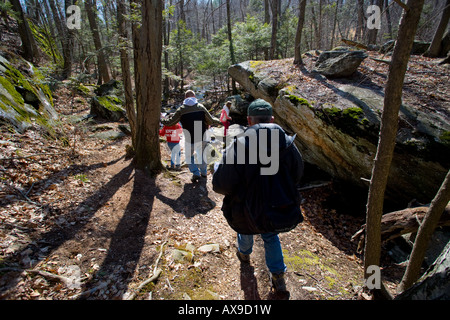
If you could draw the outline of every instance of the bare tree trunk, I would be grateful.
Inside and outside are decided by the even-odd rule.
[[[441,217],[441,216],[450,200],[450,169],[443,183],[431,204],[427,213],[424,218],[417,234],[407,268],[399,287],[399,291],[403,291],[409,289],[419,277],[421,266],[427,249],[434,231]]]
[[[392,26],[390,10],[389,5],[389,0],[385,0],[385,7],[384,9],[386,14],[387,24],[388,26],[389,40],[391,40],[393,39],[393,35]]]
[[[93,10],[93,0],[85,0],[85,5],[92,34],[96,51],[97,51],[97,56],[99,71],[102,79],[105,83],[110,81],[111,79],[110,73],[108,67],[102,45],[100,35],[97,24],[96,19],[96,15]]]
[[[361,41],[364,37],[365,24],[364,13],[364,0],[358,0],[356,9],[357,11],[357,22],[356,33],[355,37],[356,41]]]
[[[281,1],[279,0],[271,0],[272,2],[272,27],[271,46],[269,56],[270,59],[274,59],[276,54],[277,46],[277,36],[278,16],[278,1]]]
[[[163,42],[166,49],[169,45],[170,41],[170,26],[169,17],[167,13],[166,12],[167,18],[163,16]],[[169,99],[170,85],[170,79],[167,75],[164,80],[163,91],[163,98],[165,101]],[[164,66],[168,71],[169,69],[169,54],[167,50],[168,49],[164,50]],[[168,5],[171,5],[171,1],[170,4]]]
[[[374,163],[369,191],[366,216],[366,238],[364,254],[364,260],[365,280],[370,276],[367,272],[368,267],[372,265],[379,266],[381,253],[381,220],[383,212],[384,195],[387,183],[395,146],[398,127],[398,122],[399,112],[402,100],[402,89],[406,70],[415,35],[423,6],[424,0],[409,0],[407,4],[409,10],[404,12],[401,21],[397,40],[389,69],[389,75],[385,90],[384,107],[382,116],[380,134],[377,152]]]
[[[295,41],[295,53],[294,64],[298,65],[302,65],[303,63],[301,56],[301,42],[303,27],[305,19],[306,1],[307,0],[301,0],[300,4],[299,13],[299,17]]]
[[[333,28],[331,38],[330,50],[333,49],[334,44],[334,40],[336,31],[337,21],[339,19],[337,19],[339,8],[340,0],[337,0],[336,3],[335,11],[334,15]]]
[[[376,44],[377,35],[378,33],[378,29],[376,28],[371,28],[373,29],[369,29],[367,33],[367,44]],[[382,5],[382,4],[384,0],[376,0],[375,3],[380,9],[381,11]]]
[[[314,29],[314,37],[315,49],[318,50],[320,49],[320,43],[319,34],[319,30],[315,12],[314,6],[311,6],[312,16],[312,22]],[[312,30],[311,33],[312,35]],[[312,38],[311,41],[312,43]]]
[[[136,147],[135,139],[136,141],[136,111],[135,111],[133,94],[128,49],[128,38],[126,26],[126,21],[124,16],[126,13],[126,0],[117,0],[117,15],[118,31],[120,39],[120,54],[122,75],[125,95],[125,104],[127,115],[130,125],[132,140],[133,149]]]
[[[137,106],[136,150],[136,163],[137,167],[152,175],[159,173],[162,169],[159,138],[159,128],[161,107],[162,85],[161,59],[162,49],[162,11],[163,5],[161,0],[146,0],[142,2],[142,23],[138,37],[139,42],[138,47],[138,57],[136,73],[137,73],[136,93],[139,98]]]
[[[69,43],[66,36],[66,29],[67,29],[64,25],[63,21],[63,17],[60,16],[60,12],[57,7],[55,0],[48,0],[55,24],[61,43],[63,57],[64,61],[64,65],[63,69],[62,74],[63,79],[67,79],[70,75],[68,72],[69,66],[71,70],[71,64],[70,62],[72,55],[70,51],[74,49],[69,47]]]
[[[227,18],[227,23],[229,46],[231,61],[232,65],[236,64],[236,60],[234,52],[233,39],[232,35],[231,20],[230,4],[230,0],[226,0]],[[233,94],[237,94],[236,84],[234,79],[232,79],[232,88]]]
[[[14,10],[18,14],[19,18],[18,23],[19,34],[22,42],[23,57],[27,60],[33,62],[39,57],[39,53],[36,42],[33,36],[25,14],[23,10],[19,0],[10,0]]]
[[[431,44],[427,51],[424,55],[428,57],[437,57],[440,55],[442,39],[447,28],[448,23],[450,18],[450,0],[446,0],[446,5],[443,11],[440,22],[435,33]]]
[[[264,0],[264,21],[268,26],[270,23],[270,5],[269,1],[271,0]],[[264,49],[264,58],[265,60],[269,60],[269,49]]]
[[[62,42],[64,50],[63,48],[64,61],[63,72],[62,74],[64,79],[68,79],[71,76],[72,72],[73,53],[74,49],[74,31],[66,27],[64,29],[66,32],[62,34],[63,38]],[[75,4],[75,0],[65,0],[65,14],[67,15],[67,10],[69,6]],[[66,17],[65,21],[67,21],[67,17]]]

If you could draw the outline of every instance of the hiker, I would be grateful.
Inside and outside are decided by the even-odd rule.
[[[166,166],[167,169],[171,170],[180,171],[181,169],[181,151],[180,140],[183,133],[182,127],[181,127],[180,123],[176,123],[175,125],[171,126],[165,126],[159,131],[159,135],[166,137],[167,144],[171,152],[171,163],[170,167]]]
[[[182,106],[169,118],[161,121],[163,125],[173,125],[180,122],[183,128],[183,132],[185,140],[185,151],[186,159],[190,172],[193,174],[191,180],[193,182],[198,182],[201,177],[206,178],[207,176],[207,164],[203,156],[203,151],[207,144],[204,137],[209,125],[218,124],[220,125],[220,121],[216,118],[212,116],[204,106],[198,102],[194,92],[191,89],[185,92],[185,99]]]
[[[224,137],[228,136],[227,135],[227,132],[231,122],[232,118],[229,116],[230,110],[232,104],[229,100],[223,107],[220,117],[220,121],[224,127]]]
[[[214,174],[212,182],[214,191],[224,195],[222,210],[227,222],[237,233],[237,255],[240,261],[249,264],[253,246],[253,235],[260,234],[264,242],[265,254],[265,261],[271,275],[272,284],[276,292],[286,292],[286,286],[284,278],[286,268],[278,233],[290,231],[304,220],[300,209],[301,197],[297,189],[303,174],[304,164],[300,153],[294,143],[295,137],[288,136],[281,127],[273,123],[274,119],[271,105],[262,99],[258,99],[250,104],[247,118],[249,126],[243,133],[235,137],[229,147],[225,150],[221,163]],[[269,164],[277,169],[269,173],[267,157],[262,157],[265,151],[276,163]],[[260,157],[255,161],[249,161],[256,156]],[[245,152],[244,156],[238,152]]]

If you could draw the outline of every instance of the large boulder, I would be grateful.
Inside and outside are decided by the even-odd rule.
[[[249,61],[229,67],[228,71],[231,77],[254,97],[264,99],[273,105],[276,122],[292,133],[296,133],[296,142],[306,162],[313,164],[337,178],[362,187],[367,188],[371,175],[374,158],[376,153],[383,106],[384,92],[378,88],[365,88],[358,84],[353,84],[349,81],[331,83],[324,77],[320,78],[315,87],[308,84],[305,88],[280,80],[278,73],[270,71],[270,65],[261,62]],[[413,199],[426,203],[430,202],[443,180],[450,166],[450,115],[443,112],[430,113],[415,109],[405,104],[401,108],[399,133],[386,194],[387,198],[392,199],[405,205]],[[326,101],[319,104],[315,101],[319,95],[326,97]]]
[[[331,51],[325,51],[321,53],[316,63],[315,70],[321,74],[330,77],[347,77],[352,75],[357,69],[360,65],[362,61],[368,57],[367,53],[361,50],[356,51],[346,50],[333,50]]]
[[[42,127],[50,134],[54,133],[55,122],[58,118],[58,115],[54,108],[52,95],[49,87],[45,84],[44,77],[35,66],[21,57],[10,52],[0,51],[0,118],[11,124],[17,131],[22,132],[32,125],[36,125]]]
[[[92,98],[91,103],[91,109],[90,114],[108,120],[117,122],[122,119],[126,118],[126,112],[124,108],[124,100],[122,86],[121,82],[114,79],[104,84],[95,90],[96,95]]]

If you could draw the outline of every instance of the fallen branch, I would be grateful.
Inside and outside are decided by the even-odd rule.
[[[298,188],[298,191],[305,191],[318,188],[325,187],[331,185],[331,182],[326,182],[322,183],[313,185],[309,185],[304,187]]]
[[[370,57],[370,59],[375,60],[373,61],[384,63],[388,65],[390,65],[391,61],[389,60],[380,59],[376,58]]]
[[[73,279],[66,277],[58,275],[48,272],[40,270],[25,270],[25,272],[35,274],[37,274],[43,277],[54,281],[58,281],[64,283],[67,287],[71,287],[73,284]]]
[[[408,12],[409,11],[409,7],[404,3],[400,0],[394,0],[395,2],[401,6],[404,10]]]
[[[150,283],[158,279],[162,271],[161,269],[157,267],[163,253],[163,248],[166,243],[167,242],[164,242],[161,247],[161,251],[155,263],[155,265],[152,276],[146,280],[139,284],[139,286],[135,289],[133,293],[128,292],[124,294],[124,300],[134,300],[134,299],[139,291],[144,287]]]
[[[361,49],[366,50],[369,48],[367,46],[361,43],[354,41],[346,39],[341,39],[341,41],[348,45]]]
[[[23,269],[10,267],[6,267],[4,268],[0,268],[0,273],[5,272],[15,272],[32,274],[36,274],[48,279],[55,281],[61,282],[67,286],[67,287],[71,287],[73,284],[73,279],[59,275],[54,274],[46,271],[31,269]]]
[[[381,235],[382,243],[396,238],[404,234],[416,232],[420,226],[427,211],[428,211],[428,207],[424,206],[423,207],[409,208],[402,210],[393,212],[383,215],[381,223]],[[363,247],[365,230],[365,225],[363,225],[361,229],[356,232],[350,240],[359,242],[358,249]],[[450,226],[450,205],[448,205],[441,216],[438,226]]]
[[[110,281],[109,280],[107,281],[102,283],[96,287],[93,288],[87,291],[82,292],[78,294],[76,294],[70,297],[70,298],[74,300],[79,299],[84,299],[88,297],[93,293],[97,291],[107,287]]]

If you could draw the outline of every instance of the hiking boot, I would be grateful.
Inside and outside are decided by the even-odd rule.
[[[193,175],[191,179],[192,182],[195,183],[199,181],[200,180],[200,176],[196,175]]]
[[[174,170],[177,171],[181,171],[181,166],[180,165],[176,165]]]
[[[287,291],[284,277],[285,273],[279,273],[277,274],[271,273],[271,279],[273,287],[274,288],[276,292],[285,292]]]
[[[241,253],[238,249],[237,251],[237,256],[240,261],[244,263],[249,263],[250,261],[250,255],[245,254]]]

